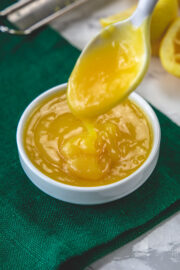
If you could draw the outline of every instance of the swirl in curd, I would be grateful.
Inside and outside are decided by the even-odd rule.
[[[138,106],[129,99],[127,99],[106,113],[85,122],[81,120],[72,114],[68,106],[65,92],[60,92],[45,99],[31,114],[26,124],[24,132],[24,146],[27,154],[34,166],[46,175],[55,180],[70,185],[87,187],[105,185],[121,180],[131,174],[141,166],[147,158],[151,150],[153,138],[152,137],[151,127],[145,115]]]

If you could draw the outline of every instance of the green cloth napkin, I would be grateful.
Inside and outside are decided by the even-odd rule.
[[[19,118],[26,106],[39,94],[53,86],[67,81],[74,64],[80,52],[69,44],[53,30],[47,28],[32,36],[22,37],[9,36],[5,34],[0,34],[0,140],[1,144],[0,151],[0,258],[1,269],[25,270],[34,269],[57,269],[80,270],[92,262],[137,237],[180,209],[180,166],[179,162],[180,146],[180,129],[165,116],[156,110],[160,122],[162,133],[161,149],[159,162],[153,174],[143,186],[125,198],[107,204],[96,206],[81,206],[69,204],[52,198],[42,192],[31,183],[23,172],[18,159],[15,136]]]
[[[0,0],[0,11],[8,7],[13,4],[14,4],[20,0]]]

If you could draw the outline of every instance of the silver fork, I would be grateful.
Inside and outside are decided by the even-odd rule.
[[[61,9],[50,15],[37,22],[29,27],[23,30],[16,29],[7,27],[6,25],[0,25],[0,32],[8,33],[14,35],[28,35],[32,33],[34,31],[53,21],[55,19],[61,16],[78,7],[88,1],[90,0],[77,0],[70,3],[66,6],[65,6]],[[22,0],[18,2],[4,9],[5,10],[0,11],[0,18],[3,19],[7,18],[7,16],[15,12],[33,2],[37,0]]]

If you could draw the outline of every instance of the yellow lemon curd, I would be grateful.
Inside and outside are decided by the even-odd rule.
[[[59,93],[49,97],[40,104],[31,114],[26,124],[24,134],[24,145],[28,156],[33,164],[43,173],[53,179],[66,184],[85,187],[105,185],[118,181],[128,176],[140,167],[147,158],[151,150],[152,144],[152,134],[150,125],[146,117],[139,107],[130,100],[127,99],[106,113],[92,119],[89,123],[82,121],[72,114],[67,103],[66,92],[59,92]]]
[[[144,60],[145,44],[141,28],[135,29],[131,26],[127,26],[120,31],[119,35],[113,36],[113,26],[102,31],[102,38],[106,39],[111,36],[112,42],[102,44],[93,49],[78,61],[70,77],[68,85],[67,93],[61,91],[45,99],[31,114],[26,124],[24,131],[24,145],[28,156],[34,165],[42,172],[46,175],[55,180],[70,185],[88,187],[106,185],[120,180],[130,175],[144,163],[151,151],[153,138],[150,125],[145,115],[138,106],[129,99],[125,99],[142,75],[140,75]]]
[[[114,31],[114,26],[112,25],[102,31],[102,43],[97,44],[78,60],[68,82],[68,102],[73,113],[81,117],[91,117],[105,112],[109,109],[116,105],[133,90],[142,78],[142,69],[144,68],[145,50],[145,44],[143,32],[144,26],[135,29],[130,23],[121,27],[121,29]]]

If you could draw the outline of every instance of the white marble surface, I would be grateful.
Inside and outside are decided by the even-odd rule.
[[[180,212],[163,222],[147,233],[129,243],[89,266],[86,270],[114,270],[118,269],[125,270],[180,270]],[[65,16],[55,21],[52,26],[74,45],[79,48],[82,49],[87,43],[100,29],[99,18],[115,13],[135,3],[135,0],[89,0],[89,3]],[[180,126],[180,79],[178,79],[165,72],[162,67],[158,58],[153,58],[148,72],[142,83],[137,90],[142,96],[167,115],[176,123]],[[12,18],[13,21],[17,21],[21,14],[20,13],[13,17]],[[45,0],[37,0],[44,3]],[[19,24],[21,24],[21,19]]]
[[[164,222],[159,226],[133,241],[127,244],[123,247],[108,255],[100,260],[96,262],[85,270],[114,270],[118,269],[123,270],[179,270],[180,268],[180,215],[176,215],[172,218],[171,218]]]

